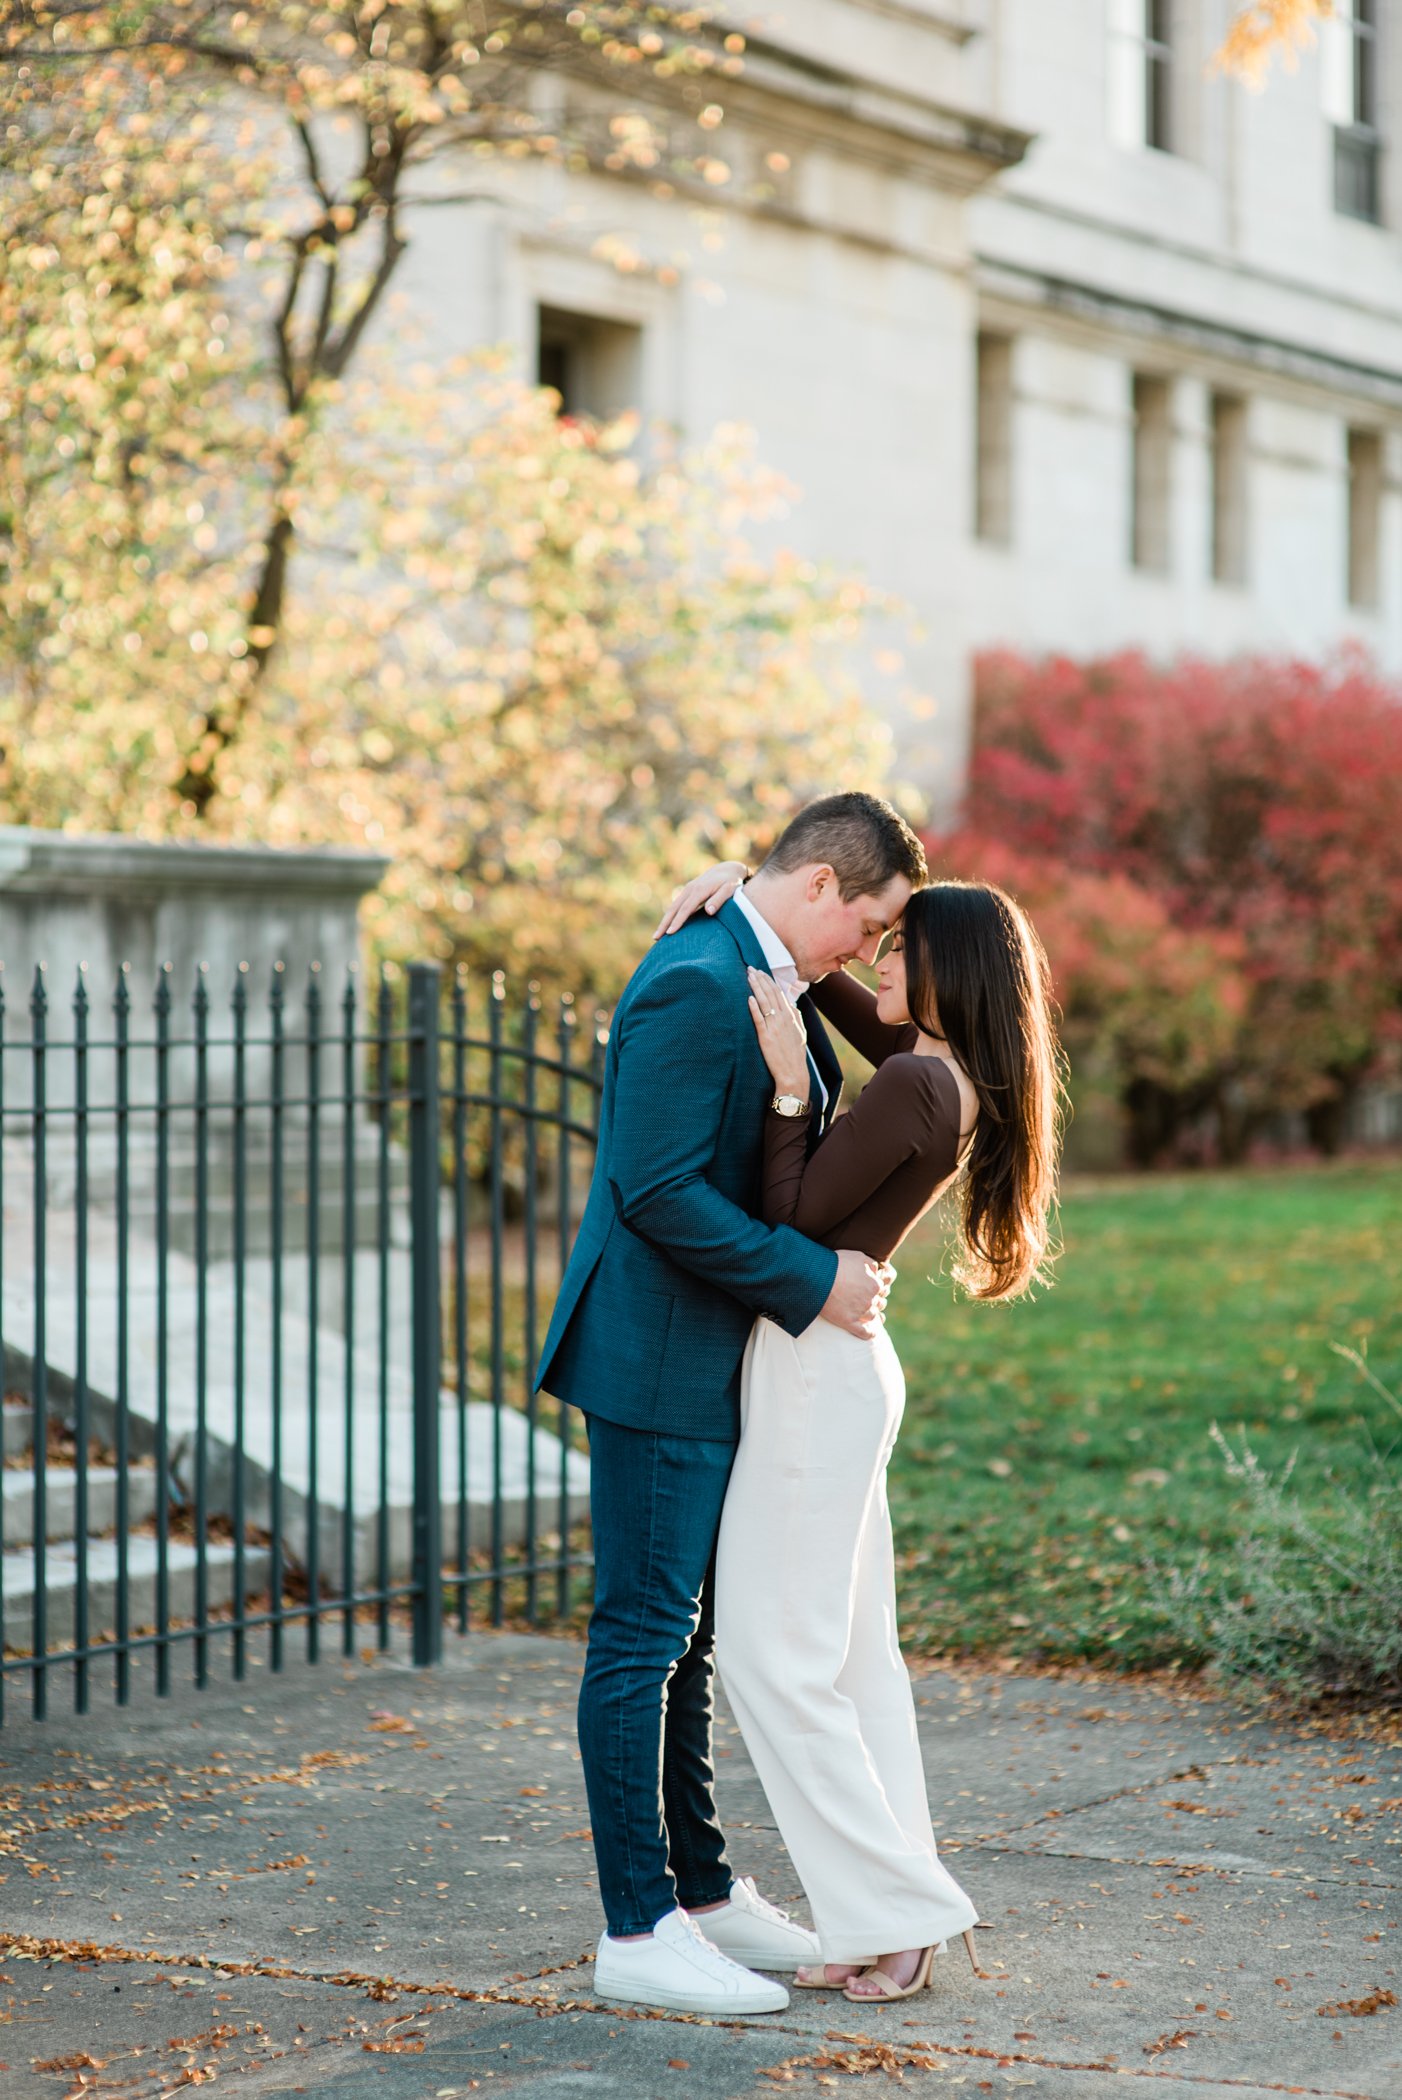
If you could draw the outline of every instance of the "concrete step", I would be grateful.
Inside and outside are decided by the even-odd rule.
[[[3,1473],[3,1544],[8,1549],[34,1544],[34,1470],[9,1468]],[[78,1531],[77,1510],[78,1476],[74,1468],[49,1465],[46,1474],[46,1536],[51,1542],[72,1539]],[[87,1470],[87,1531],[91,1534],[105,1532],[117,1524],[118,1468],[90,1465]],[[127,1468],[129,1524],[136,1526],[154,1513],[157,1500],[157,1480],[154,1468]]]
[[[135,1228],[126,1247],[125,1293],[118,1293],[118,1252],[113,1219],[95,1210],[89,1217],[83,1347],[90,1432],[114,1449],[118,1438],[117,1390],[127,1393],[127,1450],[132,1458],[152,1456],[164,1368],[169,1465],[188,1490],[203,1386],[210,1513],[231,1513],[241,1475],[245,1521],[272,1530],[274,1451],[279,1450],[279,1520],[288,1552],[305,1561],[309,1528],[316,1523],[319,1570],[333,1582],[343,1573],[343,1506],[350,1501],[350,1542],[357,1579],[376,1572],[380,1534],[380,1448],[385,1446],[389,1570],[396,1581],[409,1573],[413,1555],[414,1416],[408,1315],[413,1278],[407,1249],[390,1249],[387,1377],[378,1360],[378,1264],[372,1249],[358,1251],[355,1320],[350,1336],[324,1323],[333,1301],[327,1292],[314,1327],[293,1283],[307,1265],[286,1264],[280,1334],[281,1420],[275,1423],[271,1386],[272,1279],[268,1263],[250,1264],[244,1301],[245,1375],[242,1397],[236,1388],[238,1307],[230,1264],[214,1263],[204,1283],[205,1328],[198,1327],[199,1277],[177,1249],[168,1253],[167,1327],[161,1347],[158,1250]],[[554,1529],[561,1466],[568,1476],[570,1524],[587,1514],[589,1464],[582,1450],[561,1451],[553,1406],[545,1403],[533,1438],[523,1413],[470,1400],[461,1419],[455,1394],[440,1394],[440,1473],[445,1504],[455,1505],[459,1438],[467,1444],[467,1491],[474,1547],[492,1538],[492,1503],[501,1494],[501,1536],[510,1545],[524,1535],[528,1476],[534,1469],[539,1532]],[[35,1305],[33,1270],[24,1260],[28,1189],[6,1168],[7,1248],[0,1313],[5,1351],[5,1390],[32,1390]],[[79,1359],[76,1256],[71,1236],[56,1229],[48,1242],[45,1344],[51,1412],[70,1414]]]
[[[168,1160],[171,1245],[188,1256],[194,1252],[194,1210],[198,1173],[192,1131],[180,1122],[171,1128]],[[326,1117],[320,1131],[318,1243],[324,1253],[338,1252],[343,1244],[344,1173],[343,1138],[338,1117]],[[374,1248],[379,1238],[379,1135],[370,1125],[358,1122],[352,1163],[352,1234],[355,1245]],[[207,1162],[208,1183],[207,1244],[211,1260],[231,1258],[233,1247],[233,1157],[227,1131],[212,1132]],[[282,1242],[289,1251],[307,1249],[309,1165],[305,1127],[289,1126],[281,1156],[283,1189]],[[253,1126],[248,1131],[245,1170],[247,1251],[266,1252],[271,1245],[271,1156],[268,1133]],[[50,1140],[47,1156],[46,1187],[51,1212],[67,1231],[75,1199],[76,1162],[71,1146]],[[154,1231],[155,1161],[153,1143],[137,1145],[128,1172],[133,1229]],[[93,1210],[111,1214],[116,1204],[116,1162],[110,1144],[94,1144],[88,1150],[88,1201]],[[388,1157],[392,1232],[401,1241],[407,1233],[407,1155],[395,1144]],[[5,1150],[11,1176],[25,1164],[21,1139],[10,1138]],[[486,1200],[478,1190],[474,1205],[480,1212]]]
[[[32,1651],[35,1554],[31,1547],[0,1553],[0,1630],[6,1647],[23,1652]],[[50,1651],[73,1642],[76,1627],[77,1545],[72,1541],[49,1545],[44,1560],[47,1591],[47,1644]],[[88,1622],[90,1639],[113,1632],[115,1625],[119,1543],[115,1538],[87,1540]],[[157,1541],[141,1534],[127,1539],[128,1617],[133,1629],[153,1624],[156,1606]],[[186,1542],[172,1541],[167,1546],[170,1618],[189,1620],[195,1613],[197,1549]],[[210,1607],[229,1603],[234,1595],[234,1545],[213,1541],[205,1547]],[[253,1596],[266,1588],[270,1559],[266,1547],[245,1547],[245,1593]]]
[[[32,1409],[26,1402],[4,1401],[3,1406],[3,1456],[7,1459],[29,1454],[32,1449]]]

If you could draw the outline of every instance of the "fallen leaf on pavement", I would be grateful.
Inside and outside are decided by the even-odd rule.
[[[1319,2017],[1346,2014],[1362,2017],[1374,2015],[1384,2007],[1397,2005],[1398,2000],[1392,1991],[1380,1988],[1362,1997],[1352,2000],[1343,2000],[1329,2003],[1317,2009]]]
[[[1188,2040],[1195,2037],[1196,2030],[1182,2029],[1160,2035],[1154,2042],[1144,2045],[1144,2053],[1149,2056],[1155,2056],[1172,2047],[1185,2048]]]

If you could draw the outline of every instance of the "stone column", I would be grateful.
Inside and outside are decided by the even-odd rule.
[[[154,1202],[158,1116],[155,993],[163,973],[169,989],[166,1082],[171,1244],[189,1252],[195,1235],[195,992],[202,968],[207,995],[208,1253],[216,1263],[232,1248],[233,994],[240,977],[246,989],[245,1142],[248,1253],[259,1256],[270,1236],[270,987],[280,977],[284,1006],[283,1229],[288,1250],[306,1246],[308,1216],[306,1110],[313,1061],[307,1038],[307,997],[314,965],[321,1009],[315,1081],[323,1098],[341,1094],[343,995],[359,954],[358,905],[390,864],[381,856],[343,849],[286,850],[188,844],[0,827],[0,953],[5,1001],[3,1065],[7,1210],[20,1202],[19,1181],[32,1159],[32,992],[37,964],[45,968],[46,1197],[56,1217],[74,1201],[75,990],[82,965],[87,997],[88,1190],[91,1204],[109,1210],[116,1200],[117,1144],[114,995],[125,964],[130,1002],[127,1071],[129,1182],[133,1218],[146,1225]],[[340,1105],[325,1099],[317,1243],[328,1254],[341,1245]],[[357,1156],[369,1155],[377,1139],[362,1107],[354,1115]],[[374,1231],[373,1194],[358,1201],[355,1237],[368,1243]],[[370,986],[361,984],[356,1035],[367,1032]],[[355,1050],[355,1092],[364,1087],[364,1045]]]

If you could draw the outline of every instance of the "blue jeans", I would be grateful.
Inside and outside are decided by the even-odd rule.
[[[645,1934],[677,1905],[693,1908],[727,1899],[733,1879],[713,1801],[713,1561],[721,1511],[735,1452],[733,1444],[640,1431],[590,1416],[591,1508],[595,1562],[595,1596],[578,1711],[578,1729],[603,1906],[611,1935]]]

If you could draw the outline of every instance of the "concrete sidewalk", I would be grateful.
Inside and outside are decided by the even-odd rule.
[[[368,2100],[451,2100],[469,2094],[605,2095],[610,2100],[731,2100],[781,2090],[814,2095],[899,2068],[915,2090],[1093,2100],[1126,2073],[1205,2100],[1288,2092],[1379,2100],[1402,2093],[1399,1870],[1402,1865],[1402,1753],[1279,1729],[1172,1690],[991,1672],[931,1672],[917,1681],[933,1811],[944,1855],[980,1906],[983,1982],[953,1948],[928,1994],[881,2012],[820,1993],[795,1993],[787,2014],[723,2027],[678,2017],[632,2017],[591,2003],[589,1959],[600,1925],[572,1715],[582,1650],[564,1641],[474,1634],[427,1676],[396,1660],[346,1667],[336,1660],[156,1702],[141,1681],[125,1714],[101,1702],[86,1720],[10,1721],[0,1735],[4,1886],[0,1912],[0,2100],[87,2093],[139,2100],[209,2081],[239,2097],[296,2092]],[[737,1866],[779,1902],[802,1902],[740,1741],[727,1719],[720,1730],[721,1799]]]

